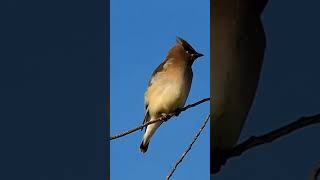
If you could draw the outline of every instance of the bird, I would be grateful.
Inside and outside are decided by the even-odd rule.
[[[159,118],[163,115],[175,112],[184,107],[186,101],[191,87],[193,75],[192,66],[195,60],[200,57],[204,56],[203,54],[199,53],[186,41],[180,37],[176,36],[176,45],[170,49],[166,56],[164,60],[153,72],[149,81],[147,90],[144,95],[144,103],[145,113],[144,117],[143,124],[148,122]],[[151,138],[163,122],[156,122],[145,127],[145,131],[140,146],[140,151],[143,153],[147,152]]]
[[[222,0],[211,4],[211,15],[213,23],[211,23],[211,45],[210,49],[211,55],[211,100],[210,104],[211,110],[210,137],[210,174],[214,174],[218,173],[229,157],[237,143],[251,107],[254,99],[258,83],[263,62],[266,45],[266,40],[260,16],[266,4],[266,0],[255,2],[244,0],[237,3],[232,0]]]

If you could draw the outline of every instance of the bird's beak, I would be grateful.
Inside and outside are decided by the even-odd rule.
[[[195,53],[197,54],[194,54],[195,59],[199,58],[200,57],[204,56],[204,55],[200,53]]]

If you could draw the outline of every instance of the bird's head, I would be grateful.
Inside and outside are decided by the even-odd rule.
[[[187,57],[190,57],[187,59],[191,61],[191,65],[197,58],[204,56],[203,54],[196,52],[192,46],[186,41],[183,39],[179,37],[177,37],[176,39],[177,45],[176,43],[176,47],[180,47],[180,49],[184,50],[180,53],[184,53]]]

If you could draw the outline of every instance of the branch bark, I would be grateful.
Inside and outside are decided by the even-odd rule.
[[[175,164],[173,168],[169,174],[166,178],[166,180],[169,180],[171,176],[172,176],[176,169],[178,165],[182,162],[184,158],[191,149],[193,145],[201,133],[202,131],[205,127],[207,123],[210,118],[210,113],[206,118],[203,124],[196,135],[195,136],[193,140],[189,145],[188,147],[177,162]]]
[[[265,144],[270,143],[280,138],[303,128],[309,126],[320,123],[320,114],[316,114],[316,115],[306,117],[302,117],[295,121],[289,124],[272,131],[263,135],[257,137],[253,136],[241,143],[235,146],[226,159],[228,160],[229,159],[233,157],[241,156],[241,155],[249,150],[261,145]],[[319,162],[310,175],[310,180],[316,180],[320,173],[320,162]]]
[[[162,121],[163,122],[167,121],[168,120],[173,116],[180,113],[181,112],[186,111],[188,109],[196,106],[210,100],[210,98],[205,98],[195,103],[188,105],[181,109],[169,114],[164,115],[158,119],[151,121],[148,122],[142,125],[132,129],[120,134],[113,136],[110,137],[110,140],[112,140],[125,136],[141,129],[144,127],[145,127],[156,122]]]
[[[272,142],[275,140],[287,135],[295,131],[314,124],[320,123],[320,114],[315,115],[307,117],[303,117],[299,119],[294,122],[282,127],[263,135],[256,137],[251,137],[247,140],[240,144],[234,147],[228,159],[232,157],[239,156],[250,149],[254,148],[261,145]]]
[[[305,127],[319,123],[320,123],[320,114],[316,114],[316,115],[306,117],[302,117],[295,121],[289,124],[272,131],[263,135],[257,137],[255,136],[250,137],[250,138],[234,147],[227,157],[225,163],[229,159],[233,157],[241,156],[241,155],[249,150],[261,145],[265,144],[270,143],[282,137],[301,129]],[[316,180],[317,176],[319,176],[320,170],[320,162],[319,164],[314,170],[312,176],[311,174],[310,179],[311,180]],[[219,173],[218,171],[214,174]],[[313,179],[311,179],[311,176],[313,177]]]

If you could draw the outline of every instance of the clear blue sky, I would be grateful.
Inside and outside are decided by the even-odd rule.
[[[127,0],[123,1],[111,0],[111,21],[110,25],[111,67],[110,77],[111,93],[111,124],[111,134],[113,135],[140,125],[143,119],[144,111],[144,94],[149,79],[153,71],[164,59],[168,50],[175,45],[176,35],[186,39],[198,52],[205,54],[193,66],[194,75],[192,87],[186,104],[188,104],[210,96],[209,90],[210,86],[209,78],[210,74],[209,65],[210,61],[209,46],[210,42],[209,35],[209,0],[196,2],[188,0],[169,1],[171,0],[156,1],[145,0],[135,1]],[[143,154],[139,152],[139,147],[143,133],[142,131],[121,138],[110,143],[111,169],[111,179],[119,180],[130,179],[148,180],[153,179],[164,179],[171,169],[176,161],[180,157],[195,135],[209,112],[209,103],[207,102],[183,113],[177,118],[172,119],[160,127],[151,142],[147,153]],[[209,179],[209,123],[188,155],[175,173],[173,179],[180,180]]]
[[[312,115],[319,113],[320,101],[320,82],[319,84],[320,70],[319,55],[320,27],[318,22],[319,14],[318,8],[320,4],[320,1],[309,1],[304,3],[296,1],[274,1],[270,0],[263,14],[262,18],[267,38],[267,47],[259,86],[254,104],[244,127],[240,141],[254,135],[260,135],[292,122],[302,116]],[[236,179],[255,180],[282,180],[286,179],[291,180],[296,180],[307,179],[312,168],[316,162],[320,160],[320,126],[316,125],[296,132],[290,135],[276,141],[271,144],[261,146],[247,152],[240,157],[231,159],[218,175],[213,178],[215,180],[232,180]]]

